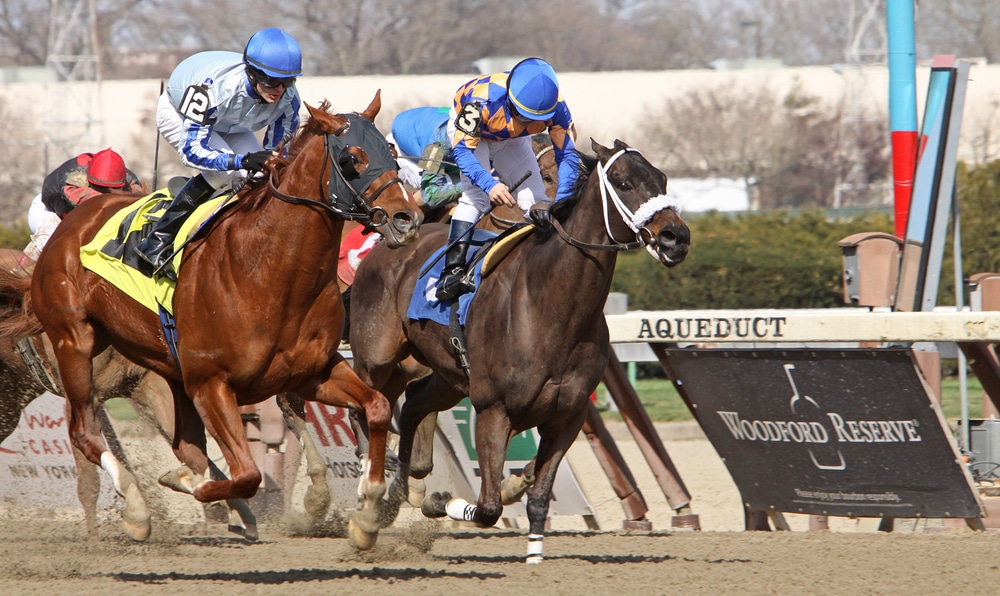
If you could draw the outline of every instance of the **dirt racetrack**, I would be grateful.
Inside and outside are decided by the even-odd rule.
[[[344,539],[290,537],[277,528],[265,528],[259,543],[249,544],[220,532],[221,526],[157,525],[149,543],[131,544],[110,526],[103,527],[99,541],[86,540],[78,524],[30,521],[0,523],[0,570],[5,594],[203,593],[208,594],[449,594],[531,593],[550,594],[921,594],[972,593],[992,587],[999,579],[1000,536],[961,530],[929,534],[806,532],[699,532],[630,534],[622,532],[557,532],[546,538],[546,560],[539,566],[521,562],[527,540],[519,530],[446,531],[435,521],[385,531],[373,551],[355,554]]]
[[[805,531],[806,520],[790,518],[791,532],[743,532],[738,492],[709,443],[688,427],[684,432],[662,432],[665,443],[693,497],[694,511],[700,515],[703,532],[670,531],[670,511],[633,442],[618,432],[618,443],[633,469],[650,509],[654,532],[621,531],[622,509],[594,465],[588,445],[581,439],[570,452],[574,470],[588,493],[603,531],[586,531],[576,519],[555,519],[545,542],[546,559],[540,566],[523,563],[527,542],[524,529],[476,529],[410,515],[383,531],[373,551],[355,553],[335,523],[312,538],[294,532],[287,521],[262,524],[260,540],[253,544],[227,533],[223,523],[185,523],[154,518],[153,535],[147,543],[133,543],[123,536],[114,517],[104,519],[96,539],[88,538],[79,517],[57,513],[27,516],[7,509],[0,516],[0,575],[3,594],[205,593],[210,594],[483,594],[504,592],[554,594],[905,594],[974,593],[1000,582],[1000,534],[924,522],[908,524],[894,533],[880,533],[853,520],[832,519],[829,531]]]

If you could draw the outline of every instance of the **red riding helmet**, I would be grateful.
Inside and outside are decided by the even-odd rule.
[[[124,187],[126,180],[126,168],[123,158],[111,148],[95,153],[87,169],[88,182],[93,185],[115,188]]]

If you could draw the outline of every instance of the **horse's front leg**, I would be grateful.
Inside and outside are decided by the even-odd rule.
[[[448,501],[445,510],[450,519],[471,521],[483,527],[492,527],[499,519],[503,510],[500,490],[507,447],[511,433],[511,426],[509,418],[504,408],[498,405],[477,413],[476,430],[476,451],[480,463],[481,485],[477,505],[473,506],[461,498],[455,498]]]
[[[85,329],[74,329],[73,333],[54,335],[50,333],[50,337],[60,337],[63,341],[53,342],[61,379],[69,406],[69,433],[74,446],[91,462],[107,471],[113,482],[116,492],[126,500],[126,506],[122,513],[123,530],[135,541],[147,540],[151,531],[150,513],[141,494],[137,480],[130,470],[111,453],[103,437],[101,425],[96,415],[93,394],[93,366],[89,355],[93,345],[93,330],[89,327]]]
[[[426,495],[426,486],[425,479],[433,470],[433,455],[434,441],[437,424],[437,412],[431,412],[425,416],[416,429],[412,451],[407,497],[410,504],[415,507],[420,507],[423,500]]]
[[[193,495],[195,489],[205,478],[206,470],[210,472],[212,479],[225,480],[227,476],[207,457],[207,444],[204,424],[192,402],[184,392],[182,382],[174,380],[170,381],[152,373],[146,373],[131,395],[133,402],[141,416],[159,428],[162,435],[169,440],[175,456],[183,465],[179,468],[164,473],[159,479],[159,484],[177,491]],[[239,499],[226,500],[229,512],[229,531],[251,540],[256,540],[258,535],[256,519],[245,500]]]
[[[565,424],[553,428],[543,427],[538,428],[540,439],[535,461],[535,482],[527,489],[527,503],[526,507],[529,523],[529,539],[526,562],[531,565],[543,562],[543,543],[545,524],[547,519],[552,489],[558,466],[580,431],[586,414],[585,408],[580,408],[580,415],[574,417]]]
[[[377,539],[379,528],[379,504],[386,490],[385,481],[385,466],[387,437],[391,414],[390,402],[384,395],[365,384],[342,357],[332,367],[330,378],[316,389],[315,399],[328,405],[354,407],[363,410],[367,421],[369,433],[369,447],[367,458],[363,463],[363,472],[359,487],[359,510],[348,526],[351,545],[361,550],[367,550],[373,547]]]
[[[312,439],[306,426],[304,404],[300,398],[294,394],[286,393],[277,395],[277,402],[282,411],[286,425],[296,437],[301,446],[306,458],[306,473],[310,480],[310,485],[307,489],[303,501],[303,505],[311,526],[325,518],[332,500],[328,480],[328,470],[322,456]]]
[[[217,443],[229,467],[230,479],[206,479],[197,484],[193,492],[195,498],[202,502],[209,502],[234,499],[248,499],[254,496],[262,480],[262,475],[253,458],[246,437],[244,424],[240,414],[235,393],[230,386],[218,378],[213,378],[194,389],[191,396],[205,426]]]

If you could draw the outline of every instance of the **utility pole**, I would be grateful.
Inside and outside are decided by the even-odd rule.
[[[847,207],[845,197],[857,199],[868,192],[869,181],[864,174],[863,155],[858,143],[857,135],[862,125],[875,115],[866,109],[873,104],[870,87],[867,82],[867,69],[887,63],[888,49],[884,0],[848,0],[849,42],[845,48],[845,64],[840,71],[845,83],[845,93],[841,116],[840,141],[842,159],[851,166],[841,174],[836,184],[833,208]]]
[[[101,93],[102,71],[100,47],[97,32],[97,17],[94,0],[50,0],[49,37],[46,65],[56,73],[57,81],[46,86],[45,167],[47,172],[66,159],[83,150],[91,151],[99,149],[104,137]]]

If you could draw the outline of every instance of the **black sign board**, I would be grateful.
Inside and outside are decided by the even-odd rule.
[[[752,509],[839,516],[910,518],[982,518],[984,509],[945,422],[908,348],[873,349],[665,349],[665,367],[732,476],[747,506]]]

